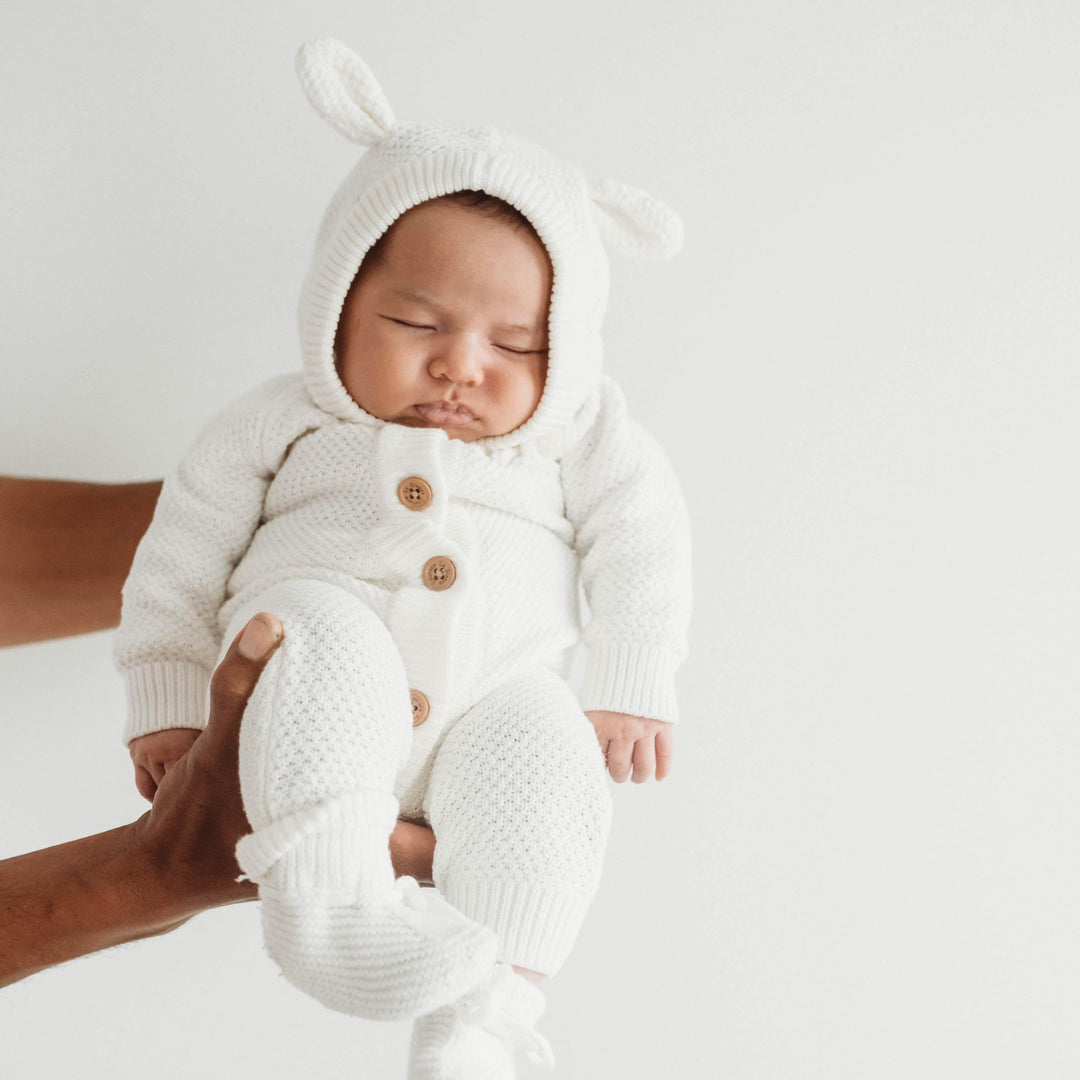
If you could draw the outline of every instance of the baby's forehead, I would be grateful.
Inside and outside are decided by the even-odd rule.
[[[494,213],[440,200],[429,200],[404,212],[376,242],[362,260],[360,269],[378,270],[382,280],[395,279],[396,283],[422,291],[425,285],[459,275],[478,280],[487,280],[490,287],[500,292],[524,281],[545,280],[545,296],[552,283],[552,263],[546,248],[530,225],[527,229],[498,210]]]

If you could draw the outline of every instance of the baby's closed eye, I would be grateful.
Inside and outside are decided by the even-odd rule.
[[[496,342],[490,342],[492,346],[506,352],[518,355],[548,355],[548,349],[523,349],[514,347]],[[430,331],[437,331],[438,327],[428,324],[419,324],[395,317],[383,315],[381,317],[398,325],[417,330]]]

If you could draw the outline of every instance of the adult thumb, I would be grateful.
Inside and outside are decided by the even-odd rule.
[[[252,617],[232,642],[226,654],[213,674],[210,685],[210,713],[207,727],[201,738],[214,742],[227,740],[234,744],[247,702],[263,670],[283,639],[284,631],[277,617],[264,611]]]

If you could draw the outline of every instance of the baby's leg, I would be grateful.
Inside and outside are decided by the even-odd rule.
[[[253,833],[240,841],[237,852],[241,867],[259,885],[267,950],[291,981],[333,1009],[370,1018],[411,1017],[454,999],[477,983],[494,954],[489,934],[435,897],[422,897],[410,878],[396,888],[387,844],[398,810],[392,791],[395,777],[407,757],[412,723],[408,685],[400,656],[384,624],[353,594],[322,581],[286,581],[268,589],[233,619],[237,626],[256,608],[274,612],[284,625],[284,641],[263,674],[247,706],[240,733],[240,780],[244,805]]]
[[[602,755],[594,731],[566,683],[546,669],[537,668],[494,691],[468,711],[448,733],[434,763],[425,806],[437,839],[433,879],[446,898],[469,916],[495,929],[499,942],[499,960],[550,976],[557,972],[569,953],[598,884],[611,816],[611,802]]]
[[[433,878],[447,899],[466,914],[496,931],[501,971],[490,981],[487,999],[475,1013],[498,1017],[487,1031],[517,1031],[524,1047],[543,1048],[531,1028],[543,1008],[542,994],[506,968],[506,964],[551,976],[557,972],[569,953],[598,884],[611,816],[611,804],[602,755],[592,728],[566,683],[545,669],[535,669],[496,690],[467,712],[448,733],[434,764],[425,804],[437,840]],[[440,1010],[416,1021],[410,1078],[479,1076],[480,1061],[492,1076],[513,1076],[507,1049],[481,1026],[461,1023],[461,1009]]]

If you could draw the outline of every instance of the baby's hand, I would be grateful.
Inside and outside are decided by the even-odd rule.
[[[585,713],[592,723],[612,777],[617,782],[624,782],[630,774],[632,765],[632,779],[636,784],[646,780],[655,773],[658,782],[668,775],[673,755],[673,725],[668,722],[609,711],[593,710]]]
[[[133,739],[129,744],[129,750],[135,769],[137,787],[141,795],[152,803],[159,784],[171,767],[184,756],[201,733],[201,729],[177,728],[159,731]]]

